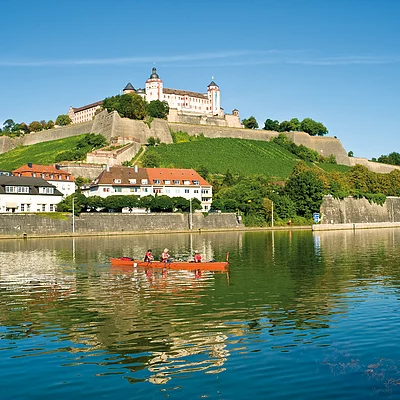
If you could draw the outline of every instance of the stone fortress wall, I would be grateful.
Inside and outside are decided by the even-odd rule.
[[[370,203],[366,198],[356,199],[352,197],[348,197],[342,200],[333,198],[333,196],[329,195],[324,197],[324,200],[320,210],[321,212],[321,224],[344,224],[367,223],[382,223],[387,222],[391,223],[400,222],[400,197],[387,197],[385,202],[382,206],[375,203]]]
[[[28,145],[88,133],[102,134],[109,140],[118,138],[127,142],[147,143],[148,138],[152,136],[159,139],[164,143],[172,143],[171,131],[184,131],[191,135],[203,135],[210,138],[225,137],[268,141],[272,138],[278,136],[278,132],[259,130],[254,130],[237,127],[230,127],[224,126],[220,117],[207,117],[188,115],[182,115],[174,119],[184,122],[169,122],[159,119],[155,119],[149,122],[121,118],[116,111],[110,113],[103,111],[96,115],[93,121],[81,123],[30,134],[14,139],[4,136],[0,136],[0,154],[11,150],[19,145]],[[334,137],[319,137],[311,136],[303,132],[291,132],[286,135],[297,145],[302,144],[316,151],[326,157],[333,154],[339,164],[350,166],[358,164],[364,165],[373,172],[387,173],[400,167],[371,162],[364,158],[349,157],[340,140]],[[101,159],[91,158],[89,162],[105,163],[104,154]],[[133,158],[132,148],[129,148],[129,157]],[[119,155],[120,160],[126,161],[126,157]],[[140,146],[136,146],[135,151],[139,150]],[[114,166],[116,161],[112,161]]]

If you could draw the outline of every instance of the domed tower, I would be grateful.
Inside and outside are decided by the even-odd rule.
[[[152,73],[149,78],[146,82],[146,100],[149,102],[153,100],[162,100],[163,90],[163,83],[156,71],[155,67],[152,68]]]
[[[219,115],[220,113],[220,90],[218,85],[212,80],[210,84],[208,86],[208,97],[211,103],[211,109],[212,115]]]

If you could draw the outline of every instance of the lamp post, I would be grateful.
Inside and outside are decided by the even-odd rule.
[[[74,207],[75,197],[73,197],[72,200],[72,232],[75,233],[75,220]]]
[[[271,201],[272,205],[271,206],[271,226],[274,227],[274,205],[273,201]]]
[[[190,197],[189,201],[190,205],[189,218],[189,229],[192,230],[192,200]]]

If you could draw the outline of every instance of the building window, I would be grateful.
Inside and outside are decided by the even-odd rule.
[[[180,184],[180,180],[173,180],[173,182],[175,185],[179,185]]]
[[[146,179],[142,179],[141,182],[143,184],[148,184],[148,180]]]
[[[21,212],[24,212],[25,210],[25,204],[21,204],[20,209]]]
[[[113,182],[116,183],[121,183],[121,179],[114,179]]]
[[[197,180],[193,180],[193,184],[195,185],[199,185],[199,181]]]
[[[199,192],[198,188],[197,190],[196,188],[194,191],[195,194],[198,194]]]
[[[201,192],[203,194],[208,194],[209,192],[210,191],[206,189],[202,189]]]
[[[55,208],[53,204],[50,204],[49,207],[50,212],[56,211],[55,210]]]
[[[164,180],[164,184],[170,184],[171,183],[170,180]]]
[[[189,193],[189,189],[185,189],[185,193],[188,194]]]
[[[185,185],[190,185],[190,181],[188,180],[184,180],[183,183]]]
[[[136,179],[129,179],[129,183],[134,184],[136,184],[136,182],[137,184]]]
[[[154,179],[154,184],[159,184],[162,182],[158,179]]]
[[[5,186],[5,192],[8,193],[29,193],[29,187],[27,186]]]
[[[54,194],[54,187],[39,187],[38,190],[39,188],[39,193],[42,194]]]
[[[118,193],[122,192],[122,188],[118,187],[116,187],[115,189],[114,187],[114,192]]]
[[[42,212],[45,212],[46,210],[46,205],[44,204],[42,204],[41,209]]]
[[[154,188],[153,192],[155,193],[159,193],[158,194],[162,193],[162,189],[158,188]]]

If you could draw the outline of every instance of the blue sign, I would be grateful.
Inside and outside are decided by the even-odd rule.
[[[314,223],[319,223],[320,221],[320,214],[318,213],[314,213],[313,216]]]

